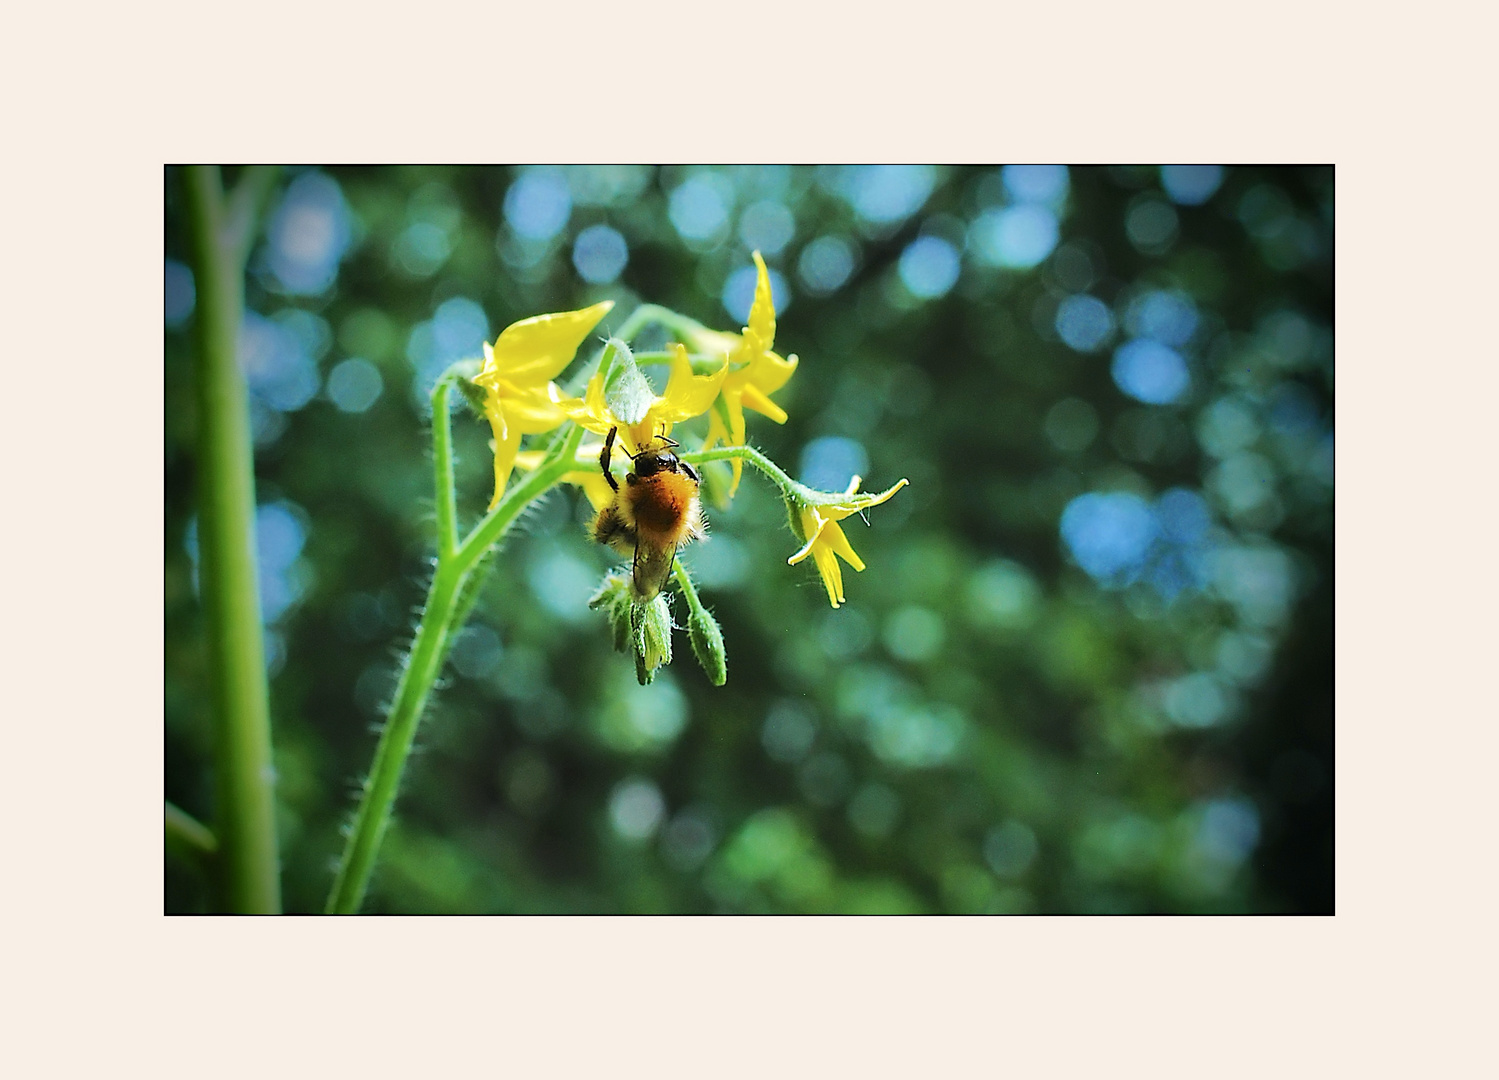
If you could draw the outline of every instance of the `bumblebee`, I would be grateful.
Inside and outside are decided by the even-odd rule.
[[[671,574],[678,547],[704,536],[705,526],[699,496],[700,477],[690,464],[680,460],[671,450],[681,444],[662,434],[631,456],[622,446],[621,450],[634,464],[622,487],[609,471],[617,428],[610,428],[600,455],[601,470],[615,495],[611,503],[599,511],[592,528],[593,538],[623,554],[633,554],[633,585],[638,602],[651,601],[664,587]]]

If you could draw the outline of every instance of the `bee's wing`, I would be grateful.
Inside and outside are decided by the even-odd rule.
[[[671,575],[676,552],[675,546],[651,547],[636,543],[633,566],[633,580],[636,591],[641,600],[651,600],[664,589]]]

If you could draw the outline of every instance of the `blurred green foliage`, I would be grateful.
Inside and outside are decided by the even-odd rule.
[[[848,605],[834,612],[810,563],[786,566],[795,548],[779,498],[751,469],[727,511],[709,506],[710,540],[683,553],[724,630],[729,683],[713,688],[680,637],[673,666],[644,688],[587,600],[616,558],[586,538],[587,503],[574,488],[552,493],[509,539],[425,721],[365,909],[382,912],[1088,912],[1332,911],[1333,170],[1329,169],[415,168],[288,170],[250,266],[244,353],[251,386],[286,909],[318,911],[430,569],[432,500],[425,388],[440,369],[520,317],[616,299],[606,330],[646,301],[737,331],[749,303],[742,272],[758,247],[777,276],[778,350],[802,360],[779,400],[791,417],[783,428],[752,414],[749,438],[799,479],[834,487],[856,468],[872,491],[909,476],[911,486],[846,530],[869,569],[844,575]],[[206,675],[195,586],[191,289],[178,174],[166,171],[165,797],[207,821],[213,804]],[[455,415],[461,519],[471,525],[491,494],[486,425]],[[207,893],[189,867],[166,863],[166,910],[204,910]]]

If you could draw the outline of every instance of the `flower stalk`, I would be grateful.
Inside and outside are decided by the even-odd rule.
[[[666,308],[646,304],[637,308],[564,392],[556,382],[582,342],[610,309],[609,302],[576,311],[536,316],[508,326],[492,347],[486,342],[484,360],[455,363],[438,381],[431,394],[437,542],[436,571],[365,782],[326,907],[329,913],[356,913],[363,901],[427,701],[449,653],[481,591],[497,545],[525,508],[559,483],[579,484],[600,511],[608,508],[619,487],[602,474],[596,448],[578,459],[585,431],[607,437],[633,458],[682,422],[711,412],[705,450],[679,454],[686,464],[731,461],[736,482],[746,460],[777,484],[793,514],[791,527],[804,547],[790,562],[813,555],[835,608],[843,601],[835,554],[863,570],[835,522],[890,498],[906,481],[880,494],[857,494],[858,477],[845,493],[818,492],[797,482],[742,438],[745,407],[784,423],[786,413],[768,396],[785,384],[798,363],[772,354],[775,320],[766,266],[756,252],[759,280],[749,322],[742,335],[719,333]],[[671,658],[673,625],[668,597],[659,592],[643,603],[625,569],[608,574],[589,606],[605,612],[618,650],[634,653],[638,681],[646,685]],[[450,401],[454,386],[492,427],[496,476],[489,511],[460,542],[457,518]],[[674,558],[673,573],[688,607],[687,629],[693,652],[714,685],[724,686],[728,672],[721,628],[702,602],[684,564]],[[680,341],[649,360],[668,359],[672,370],[665,392],[659,398],[641,374],[627,341],[653,322],[701,346],[696,361]],[[522,452],[521,438],[552,434]],[[518,483],[508,483],[516,467],[528,472]],[[691,513],[696,515],[696,487],[691,488]]]
[[[477,597],[490,561],[485,557],[528,505],[560,481],[571,467],[582,435],[580,428],[568,433],[543,465],[510,490],[459,545],[456,538],[449,400],[453,377],[444,375],[432,392],[434,435],[434,475],[437,486],[439,549],[436,569],[407,661],[403,668],[354,817],[326,907],[328,913],[355,913],[363,902],[381,842],[389,825],[398,789],[431,689]],[[453,536],[452,544],[442,542],[445,535]]]

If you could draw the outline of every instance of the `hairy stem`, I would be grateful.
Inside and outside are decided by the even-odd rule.
[[[789,492],[816,494],[791,478],[772,461],[753,447],[745,445],[718,448],[679,455],[682,460],[692,464],[739,459],[750,463],[767,475],[779,486]]]
[[[878,505],[909,482],[904,478],[884,493],[856,492],[852,487],[843,493],[818,491],[795,481],[761,452],[749,445],[723,447],[679,455],[681,460],[693,464],[739,459],[753,465],[779,486],[785,494],[808,506],[839,506],[850,512],[861,508]]]
[[[437,567],[408,661],[403,670],[373,760],[326,908],[329,913],[356,913],[364,897],[377,853],[387,829],[399,785],[430,690],[441,668],[450,641],[449,620],[462,580],[451,560]]]
[[[199,578],[212,683],[216,778],[215,826],[221,848],[219,885],[223,905],[232,912],[279,912],[280,895],[269,711],[257,577],[254,525],[255,504],[253,462],[245,381],[236,350],[243,310],[244,257],[252,230],[242,210],[236,223],[229,222],[218,168],[199,166],[186,170],[185,185],[197,295],[197,358],[195,376],[199,431],[198,461]]]
[[[328,913],[355,913],[362,904],[382,841],[389,824],[402,777],[428,698],[452,645],[476,599],[491,549],[512,525],[523,509],[561,480],[575,465],[573,459],[582,433],[580,428],[568,435],[547,462],[510,491],[459,546],[439,551],[438,563],[406,666],[403,670],[372,762],[326,907]],[[437,471],[439,528],[454,503],[451,468]],[[434,442],[444,439],[447,386],[441,382],[434,392]]]
[[[673,573],[679,589],[687,602],[691,615],[703,618],[709,617],[699,597],[694,583],[681,559],[676,558],[673,565]]]

